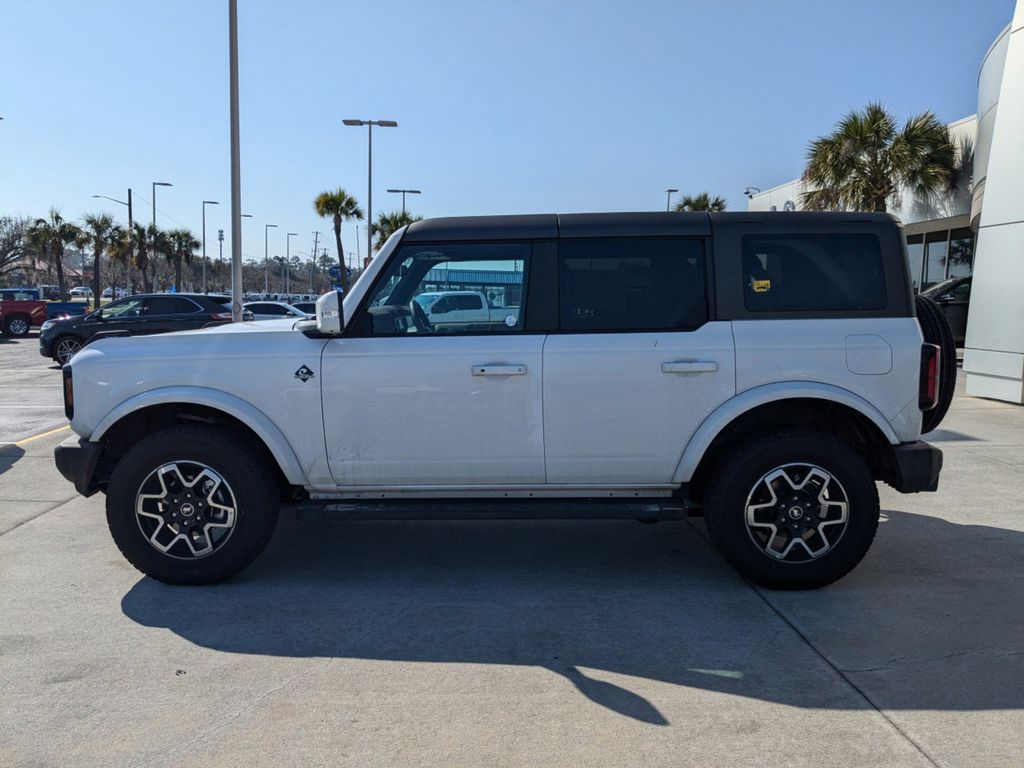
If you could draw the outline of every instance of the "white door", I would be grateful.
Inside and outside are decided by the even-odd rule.
[[[522,321],[513,326],[500,326],[490,332],[434,326],[413,297],[436,289],[440,272],[448,282],[465,279],[465,290],[483,289],[488,281],[506,284],[524,300],[522,278],[530,246],[503,243],[447,246],[440,244],[402,246],[375,285],[365,310],[351,321],[359,336],[332,340],[325,346],[321,364],[326,446],[332,476],[339,486],[385,487],[502,486],[512,483],[539,484],[545,482],[542,410],[542,353],[545,335],[522,333]]]
[[[710,412],[735,394],[735,367],[732,334],[729,322],[707,322],[706,280],[702,240],[680,238],[637,238],[630,240],[563,240],[559,245],[559,296],[560,334],[549,336],[544,349],[544,404],[547,483],[654,485],[669,483],[688,440]]]

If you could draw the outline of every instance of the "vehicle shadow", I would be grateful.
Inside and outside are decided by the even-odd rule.
[[[901,512],[887,512],[875,549],[853,574],[830,588],[804,593],[757,592],[742,582],[706,543],[699,524],[673,523],[645,526],[632,522],[481,522],[477,521],[318,523],[283,522],[271,547],[256,565],[230,583],[204,588],[172,588],[143,577],[123,596],[122,611],[144,626],[166,628],[193,643],[224,652],[262,655],[537,666],[565,678],[586,698],[621,715],[652,724],[668,724],[656,705],[632,690],[627,676],[808,708],[867,708],[867,701],[837,682],[837,675],[775,611],[782,611],[845,675],[877,675],[876,666],[895,680],[884,705],[893,708],[970,710],[1024,708],[1024,668],[1019,654],[997,652],[1000,643],[1019,643],[1024,610],[1020,587],[1024,534]],[[936,681],[934,670],[912,662],[942,656],[960,640],[986,647],[982,673],[968,664],[956,691]],[[964,582],[964,573],[972,568],[976,578]]]
[[[24,449],[14,444],[8,445],[0,445],[0,475],[2,475],[13,467],[13,466],[25,453]]]

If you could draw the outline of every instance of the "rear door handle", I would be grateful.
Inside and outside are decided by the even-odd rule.
[[[477,365],[471,367],[472,376],[502,376],[525,375],[527,372],[527,366],[523,365]]]
[[[715,361],[675,361],[673,362],[662,362],[661,367],[662,373],[677,374],[687,374],[717,372],[719,364]]]

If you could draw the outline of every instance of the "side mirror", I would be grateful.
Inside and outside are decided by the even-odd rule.
[[[319,298],[316,303],[316,315],[317,331],[325,335],[340,335],[344,328],[344,321],[342,295],[341,291],[330,291]]]

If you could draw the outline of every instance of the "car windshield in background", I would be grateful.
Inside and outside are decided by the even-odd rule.
[[[952,289],[954,285],[961,278],[951,278],[934,285],[921,292],[922,295],[928,298],[935,298]]]

